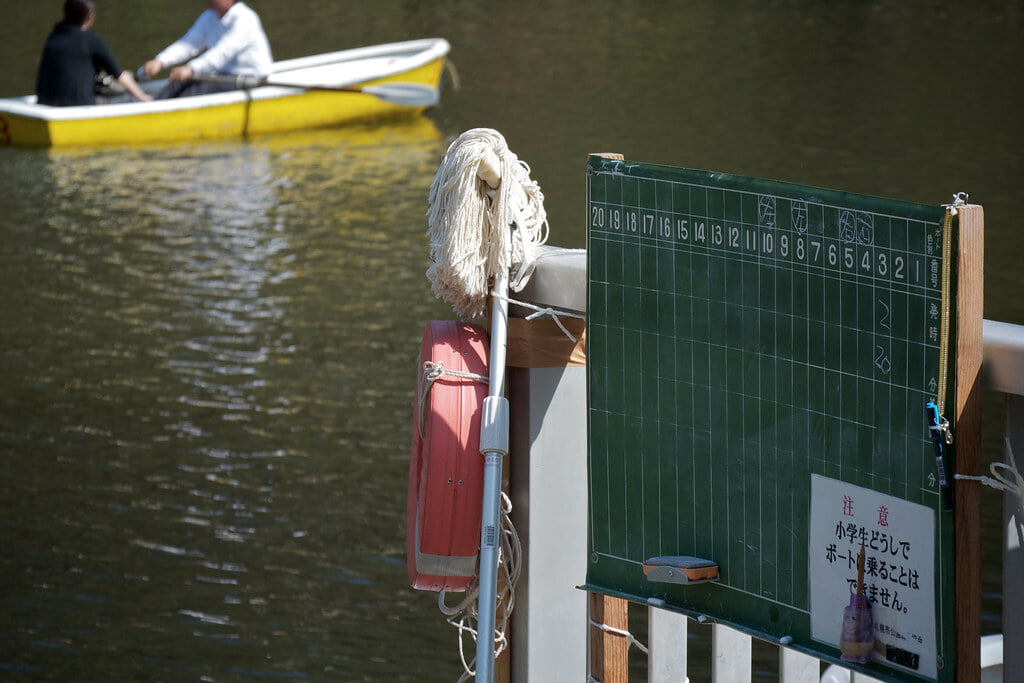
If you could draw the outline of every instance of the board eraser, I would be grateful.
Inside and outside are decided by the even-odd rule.
[[[643,563],[644,573],[648,581],[657,582],[683,584],[690,584],[717,580],[719,576],[719,566],[711,560],[690,556],[660,556],[650,558]]]

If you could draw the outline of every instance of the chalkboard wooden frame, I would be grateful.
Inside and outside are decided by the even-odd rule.
[[[683,220],[687,239],[695,240],[699,217],[706,219],[702,227],[707,247],[716,228],[722,245],[734,237],[740,267],[722,255],[723,272],[716,275],[726,282],[735,277],[790,277],[787,268],[809,269],[812,262],[780,264],[779,243],[772,243],[772,259],[756,251],[759,244],[764,253],[767,239],[780,239],[783,207],[790,212],[787,239],[793,248],[801,220],[807,230],[816,220],[822,231],[817,247],[825,260],[834,255],[839,282],[826,284],[839,290],[845,277],[880,280],[883,267],[896,264],[887,257],[898,254],[927,274],[942,262],[940,227],[944,209],[792,184],[606,158],[594,155],[588,160],[588,354],[590,391],[590,486],[607,485],[608,477],[601,478],[594,440],[612,440],[612,448],[640,453],[640,466],[672,468],[685,455],[660,431],[664,425],[673,425],[673,439],[680,431],[666,406],[680,403],[667,395],[666,383],[700,385],[700,380],[668,374],[663,367],[683,367],[670,358],[682,348],[673,328],[667,335],[662,327],[653,334],[627,332],[641,322],[647,327],[652,319],[663,320],[679,296],[668,275],[676,276],[683,271],[673,259],[697,243],[683,244]],[[976,482],[956,481],[956,511],[943,515],[937,492],[924,490],[910,496],[915,503],[931,505],[936,511],[936,594],[955,594],[953,605],[937,599],[937,641],[943,661],[932,681],[972,680],[979,668],[980,596],[978,490]],[[950,391],[942,407],[956,435],[953,461],[947,467],[960,473],[977,474],[980,437],[980,378],[982,301],[983,215],[980,205],[957,206],[950,271],[955,287],[948,300],[954,302],[950,323]],[[799,608],[787,615],[784,601],[758,596],[749,600],[763,603],[752,611],[721,596],[730,579],[729,566],[723,566],[723,586],[698,588],[647,584],[632,565],[648,554],[646,545],[632,550],[633,557],[617,565],[604,554],[595,529],[604,523],[610,529],[620,522],[603,519],[591,495],[591,561],[587,589],[605,595],[655,603],[697,617],[708,617],[769,640],[785,639],[798,649],[827,660],[838,661],[838,651],[810,638]],[[673,515],[650,514],[641,483],[640,500],[624,501],[632,492],[628,491],[616,512],[634,518],[621,520],[623,536],[648,533],[639,519],[659,517],[659,525]],[[904,220],[923,227],[920,232],[923,241],[905,249],[875,242],[871,220],[889,221],[886,228],[904,235]],[[776,324],[768,317],[755,324],[734,319],[732,304],[749,312],[760,307],[763,301],[744,301],[740,298],[722,306],[722,317],[714,322],[726,332],[749,332]],[[674,205],[680,185],[724,191],[713,211],[708,203],[678,211]],[[618,190],[621,194],[612,202],[593,187],[594,178],[642,180],[635,192]],[[749,347],[729,351],[727,343],[715,358],[727,364],[746,364],[760,356],[779,363],[774,351],[764,354]],[[923,680],[918,674],[869,663],[858,667],[876,677],[910,681]],[[928,439],[926,429],[919,439],[910,438],[910,459],[915,470],[913,488],[925,472],[918,458]],[[741,441],[767,427],[772,418],[744,427],[720,421],[717,428],[732,432]],[[857,378],[849,386],[870,384],[862,358],[859,365],[836,365],[835,375]],[[625,246],[626,262],[613,263],[607,247],[608,238]],[[613,403],[618,410],[625,404],[636,404],[616,414],[618,428],[610,429],[603,415]],[[719,395],[709,394],[714,400],[728,401],[744,393],[723,388]],[[715,406],[704,406],[689,413],[711,421]],[[839,332],[826,331],[823,346],[844,339]],[[619,210],[616,237],[611,229],[613,203]],[[627,319],[633,325],[624,324],[613,330],[608,324],[611,318]],[[834,212],[831,218],[812,215],[818,206]],[[853,322],[834,319],[839,327],[857,327],[857,313]],[[694,554],[692,548],[674,548],[668,554]],[[802,498],[790,511],[800,514],[807,504]],[[914,397],[926,394],[929,388],[910,387]],[[667,362],[655,366],[644,360],[652,355]],[[919,364],[938,356],[930,347]],[[647,275],[626,273],[631,266],[641,271],[647,265]],[[825,235],[829,226],[839,233],[850,230],[845,239],[839,234]],[[645,478],[627,469],[622,478]],[[790,576],[808,571],[795,566],[789,568]],[[793,210],[799,204],[810,209],[810,215]],[[775,199],[758,207],[757,197]],[[659,474],[647,476],[647,483],[660,481]],[[850,433],[840,418],[834,425]],[[618,363],[622,357],[630,357],[635,363]],[[658,423],[652,431],[640,425]],[[633,355],[620,355],[626,346]],[[654,485],[656,496],[665,492]],[[672,523],[683,524],[677,514]],[[805,239],[802,246],[807,249],[812,245]],[[752,407],[766,404],[748,401]],[[851,265],[844,275],[842,266]]]

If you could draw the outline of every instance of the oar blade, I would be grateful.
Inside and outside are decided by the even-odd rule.
[[[409,82],[393,82],[361,87],[362,92],[387,102],[404,106],[427,107],[436,105],[439,100],[439,89],[430,86],[425,84]]]

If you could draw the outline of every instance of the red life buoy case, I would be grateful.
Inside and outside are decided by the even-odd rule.
[[[425,590],[465,591],[476,574],[480,537],[483,484],[483,459],[479,451],[482,403],[489,391],[486,383],[489,342],[487,333],[481,326],[453,321],[432,321],[427,324],[422,337],[417,396],[414,406],[407,514],[407,564],[410,583],[415,588]]]

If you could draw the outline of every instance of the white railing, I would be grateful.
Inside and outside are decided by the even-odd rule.
[[[589,602],[576,587],[583,584],[586,520],[566,511],[586,507],[586,491],[572,474],[585,470],[586,430],[572,427],[585,419],[580,404],[585,405],[585,380],[581,368],[545,369],[512,374],[513,422],[519,421],[521,450],[513,443],[512,496],[517,500],[526,538],[525,607],[513,617],[511,680],[589,680],[605,683],[627,681],[631,639],[625,636],[630,622],[622,605],[611,605],[615,600],[592,595]],[[1024,465],[1024,326],[985,320],[983,328],[985,389],[1005,395],[1005,449],[1002,457],[985,459],[1009,463],[1019,453],[1018,474]],[[586,261],[584,252],[546,247],[531,283],[517,298],[544,307],[581,312],[585,309]],[[1004,493],[1003,637],[1007,643],[1024,643],[1024,491],[1011,490]],[[646,628],[648,681],[662,683],[687,681],[688,662],[687,635],[693,622],[683,615],[649,607]],[[742,683],[753,680],[754,642],[751,637],[721,624],[710,624],[710,662],[691,660],[691,672],[711,672],[712,683]],[[873,679],[835,667],[827,670],[821,661],[778,644],[778,679],[784,683],[865,683]],[[982,662],[1002,661],[1002,665],[984,671],[981,682],[1024,680],[1024,647],[1002,649],[997,639],[983,639]],[[585,638],[565,627],[585,619],[592,624]],[[758,640],[757,653],[763,659],[766,644]],[[552,478],[553,462],[565,470]],[[632,657],[644,656],[635,647]],[[611,628],[598,629],[595,621]]]
[[[1024,681],[1024,654],[1019,647],[1002,648],[1002,643],[1024,643],[1024,542],[1024,490],[1011,486],[1004,492],[1003,597],[1003,638],[986,638],[981,644],[982,682]],[[986,320],[983,327],[985,388],[1005,395],[1006,403],[1004,462],[1014,466],[1014,453],[1024,455],[1024,326]],[[685,642],[689,620],[685,617],[649,607],[649,682],[665,683],[686,680],[686,651],[678,645]],[[752,637],[716,623],[712,627],[711,668],[713,683],[745,683],[752,679],[751,663]],[[821,674],[821,663],[813,658],[779,645],[779,681],[786,683],[865,683],[876,679],[834,667]],[[1019,477],[1023,462],[1015,467]]]

